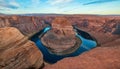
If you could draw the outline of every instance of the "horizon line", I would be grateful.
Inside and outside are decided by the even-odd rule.
[[[88,14],[76,13],[65,13],[67,14],[63,13],[17,13],[15,14],[11,13],[5,14],[7,13],[0,13],[0,14],[7,15],[38,15],[36,14],[41,15],[120,15],[120,14]]]

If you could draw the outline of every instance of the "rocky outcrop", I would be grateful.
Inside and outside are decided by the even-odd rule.
[[[43,18],[39,17],[25,16],[20,16],[15,15],[11,16],[0,16],[0,28],[6,27],[10,27],[9,26],[18,28],[24,35],[28,35],[36,32],[40,30],[44,27],[46,26],[45,21]]]
[[[40,51],[39,50],[32,41],[29,41],[28,38],[21,34],[16,28],[10,27],[6,27],[4,28],[0,28],[0,69],[23,69],[32,68],[37,69],[41,67],[43,63],[43,57]]]
[[[7,18],[5,18],[1,16],[0,17],[0,28],[5,27],[11,26],[10,25],[10,24]]]
[[[52,25],[52,29],[54,33],[55,32],[57,35],[61,36],[65,36],[68,37],[66,36],[71,37],[75,37],[75,33],[71,24],[69,21],[70,20],[65,19],[67,18],[62,17],[58,17],[54,19],[51,25]]]
[[[120,69],[120,54],[119,56],[120,52],[120,44],[119,46],[113,47],[99,47],[92,50],[88,52],[86,52],[81,55],[76,57],[66,58],[60,61],[55,64],[46,66],[44,69]]]
[[[52,23],[52,30],[48,31],[41,39],[43,44],[51,51],[49,52],[55,53],[59,55],[68,54],[73,52],[78,48],[80,43],[82,42],[78,39],[77,38],[75,34],[75,32],[70,22],[68,22],[68,20],[63,17],[58,17],[60,18],[56,18]],[[70,51],[68,53],[68,49],[72,51]],[[75,50],[73,48],[74,46]]]

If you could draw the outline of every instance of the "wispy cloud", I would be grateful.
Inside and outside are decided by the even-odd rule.
[[[33,0],[31,1],[37,4],[41,3],[41,0]]]
[[[95,0],[97,1],[93,1],[86,3],[82,4],[85,5],[97,4],[110,2],[117,1],[119,0]]]
[[[15,9],[19,8],[20,5],[14,0],[9,1],[5,0],[0,0],[0,7],[4,8]]]
[[[1,9],[0,7],[0,10],[4,10],[5,9]]]
[[[41,0],[31,0],[32,4],[37,5],[39,5],[41,2]]]
[[[0,8],[0,11],[6,11],[10,11],[10,9],[6,9]],[[1,13],[2,12],[0,12],[0,13]]]
[[[49,2],[52,6],[53,5],[64,3],[67,3],[72,1],[74,0],[48,0],[48,4]]]
[[[28,7],[33,8],[34,8],[38,7],[41,3],[41,0],[31,0],[31,5]]]
[[[14,0],[12,0],[8,3],[13,6],[20,7],[20,4]]]

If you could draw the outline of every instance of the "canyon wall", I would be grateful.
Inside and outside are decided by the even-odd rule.
[[[119,33],[118,29],[119,31],[120,21],[120,16],[98,16],[90,15],[92,16],[88,15],[90,16],[84,15],[64,15],[66,16],[62,16],[68,19],[72,24],[72,25],[76,25],[80,28],[82,29],[83,28],[88,30],[91,31],[99,32],[104,33],[111,33],[116,32],[114,33]],[[58,16],[20,16],[14,15],[12,16],[0,16],[0,28],[2,27],[9,26],[16,27],[22,31],[23,33],[27,33],[34,32],[34,31],[42,29],[43,27],[50,23],[52,23],[52,19],[53,21],[55,17],[60,17]]]
[[[0,28],[8,26],[15,27],[19,29],[23,34],[27,35],[32,34],[40,30],[44,27],[52,23],[53,20],[57,17],[63,17],[69,20],[72,24],[72,25],[76,25],[77,26],[82,30],[86,31],[92,35],[97,39],[100,44],[103,44],[114,40],[120,36],[118,36],[120,33],[120,16],[102,16],[98,15],[100,16],[94,15],[66,15],[56,16],[58,15],[54,16],[56,15],[52,16],[53,15],[47,16],[48,15],[44,16],[22,16],[18,15],[20,16],[16,15],[6,16],[2,15],[4,16],[0,16]]]
[[[27,37],[20,33],[21,32],[17,29],[12,27],[8,27],[4,28],[0,28],[0,69],[28,69],[26,68],[30,69],[32,68],[37,69],[41,67],[42,67],[43,63],[43,56],[42,54],[37,47],[32,41],[28,40],[28,37]]]
[[[0,16],[0,28],[8,26],[15,27],[19,29],[23,34],[29,34],[37,31],[42,29],[46,24],[45,24],[43,19],[39,17],[34,17],[28,16],[30,17],[26,16]]]

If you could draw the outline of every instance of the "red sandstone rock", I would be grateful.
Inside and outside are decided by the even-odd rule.
[[[110,34],[115,31],[116,31],[117,27],[118,24],[119,26],[120,20],[120,16],[100,16],[84,15],[64,15],[63,17],[67,19],[67,20],[73,24],[76,24],[78,27],[89,30],[90,31],[94,31],[98,33],[110,33]],[[36,17],[38,16],[0,16],[0,27],[11,26],[18,28],[21,32],[27,34],[25,33],[29,34],[42,29],[42,28],[46,26],[45,23],[45,22],[49,23],[53,23],[51,22],[53,21],[55,17],[60,17],[58,16],[49,16],[45,15],[47,16]]]
[[[39,17],[25,16],[19,16],[15,15],[17,16],[13,15],[15,16],[0,16],[0,28],[7,27],[11,26],[14,27],[18,28],[23,34],[28,35],[32,33],[37,32],[37,31],[42,29],[42,28],[46,26],[46,24],[45,24],[43,19]]]
[[[57,35],[61,36],[59,35],[63,35],[67,37],[67,36],[71,36],[72,37],[73,36],[74,38],[75,34],[75,33],[71,24],[69,21],[70,20],[65,19],[67,18],[61,17],[58,17],[57,19],[56,17],[54,21],[53,19],[52,26],[53,33],[54,31]],[[57,33],[58,32],[60,33]]]
[[[72,26],[68,20],[63,17],[58,17],[60,18],[57,18],[53,21],[52,26],[52,30],[51,30],[44,35],[41,39],[43,44],[53,53],[59,54],[57,53],[61,54],[62,51],[62,55],[66,53],[69,54],[67,50],[71,48],[76,46],[77,47],[77,49],[79,45],[78,46],[75,45],[78,44],[77,41],[76,34],[75,36],[75,31],[74,31]],[[73,50],[69,51],[71,53],[74,51],[71,51]],[[79,39],[78,39],[79,44],[80,44],[79,40],[80,41]],[[76,51],[76,48],[75,49]]]
[[[43,57],[40,51],[39,50],[32,41],[29,41],[28,38],[21,34],[16,28],[11,27],[7,27],[5,28],[0,28],[0,69],[20,69],[33,68],[37,69],[41,67],[43,63]]]
[[[120,69],[120,45],[116,47],[99,47],[92,50],[88,52],[83,53],[83,54],[76,57],[66,58],[52,65],[49,65],[44,68],[45,69]]]

